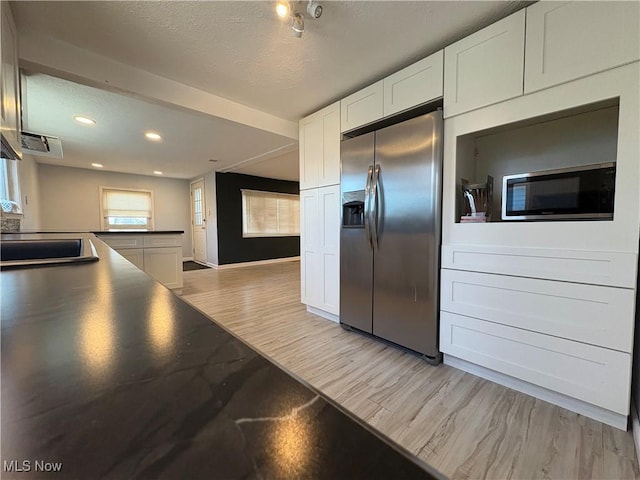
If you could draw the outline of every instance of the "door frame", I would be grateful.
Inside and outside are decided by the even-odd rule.
[[[190,220],[192,240],[192,257],[194,262],[205,265],[207,264],[208,238],[206,224],[206,189],[204,177],[201,177],[190,181],[190,194],[189,198],[190,206]],[[203,222],[205,226],[204,233],[204,246],[205,256],[204,260],[196,260],[195,255],[195,234],[194,213],[193,190],[194,184],[198,183],[202,181],[203,191],[202,203],[203,207]]]

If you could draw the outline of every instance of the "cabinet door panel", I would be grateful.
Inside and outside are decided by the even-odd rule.
[[[640,59],[640,5],[637,1],[619,2],[576,2],[540,2],[527,8],[526,37],[525,94],[602,71]]]
[[[299,127],[300,165],[300,189],[314,188],[318,186],[319,180],[319,166],[322,162],[323,152],[323,127],[322,122],[317,122],[317,117],[313,116],[302,120]]]
[[[524,52],[525,10],[523,9],[445,48],[444,87],[444,114],[445,118],[488,105],[500,102],[523,94]]]
[[[630,354],[531,332],[442,311],[440,331],[440,349],[447,354],[598,406],[623,415],[629,415],[631,360]]]
[[[323,188],[319,190],[319,206],[320,212],[319,219],[322,226],[321,239],[322,269],[321,273],[322,283],[322,303],[320,308],[339,316],[339,293],[340,275],[339,271],[340,265],[339,259],[340,243],[340,189],[338,185]]]
[[[633,289],[627,289],[490,274],[442,269],[441,310],[473,317],[497,323],[631,353],[633,336],[635,295]]]
[[[169,288],[180,288],[183,286],[182,263],[182,247],[165,247],[163,248],[144,248],[144,262],[145,272]]]
[[[340,101],[341,117],[341,132],[345,132],[378,120],[383,117],[383,80],[382,80],[361,90],[345,98]]]
[[[301,217],[300,221],[301,231],[300,239],[301,243],[300,249],[301,253],[301,299],[302,303],[315,307],[320,308],[320,289],[322,285],[320,278],[321,273],[320,269],[318,227],[319,223],[318,214],[318,189],[300,191],[300,213]]]
[[[17,43],[18,39],[16,30],[8,2],[2,2],[1,7],[1,57],[2,65],[0,82],[2,82],[0,104],[2,134],[8,142],[11,148],[21,157],[22,148],[21,143],[20,99],[18,57]]]
[[[388,116],[427,102],[443,95],[443,50],[442,50],[384,79],[384,116]]]
[[[138,249],[144,247],[144,239],[143,235],[122,235],[118,234],[118,235],[99,236],[100,240],[101,240],[111,247],[119,251],[125,249]]]
[[[339,101],[332,105],[322,110],[323,142],[323,151],[322,160],[320,166],[318,186],[323,186],[340,184],[340,141],[341,137],[340,130],[340,110]]]
[[[116,251],[126,259],[138,268],[144,271],[144,249],[120,249]]]

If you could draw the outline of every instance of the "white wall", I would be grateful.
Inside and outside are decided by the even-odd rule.
[[[41,228],[40,211],[40,200],[38,172],[38,165],[33,157],[27,154],[23,154],[23,160],[17,163],[21,194],[21,203],[23,214],[21,225],[21,231],[36,231]]]
[[[154,205],[154,224],[156,230],[184,230],[183,243],[183,257],[192,257],[192,247],[190,217],[190,188],[188,180],[154,177],[76,168],[63,167],[44,164],[39,164],[37,169],[40,195],[40,203],[41,229],[45,231],[94,231],[103,229],[101,224],[99,188],[103,186],[121,188],[146,189],[153,191]]]

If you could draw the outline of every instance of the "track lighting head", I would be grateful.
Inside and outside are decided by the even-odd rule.
[[[323,7],[318,0],[309,0],[307,7],[307,11],[309,15],[313,18],[317,19],[321,16],[323,11]]]
[[[299,13],[295,13],[292,17],[292,26],[293,34],[296,38],[300,38],[301,37],[303,32],[304,32],[304,20],[303,16]]]

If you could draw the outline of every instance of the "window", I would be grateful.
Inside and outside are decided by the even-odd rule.
[[[101,187],[101,207],[103,223],[103,228],[108,229],[153,229],[153,203],[152,192],[147,190],[136,190]]]
[[[0,159],[0,206],[3,212],[8,213],[21,213],[20,200],[20,192],[18,174],[18,166],[17,161],[14,160]]]
[[[299,195],[250,190],[242,189],[243,237],[299,236],[300,232],[299,215]]]

